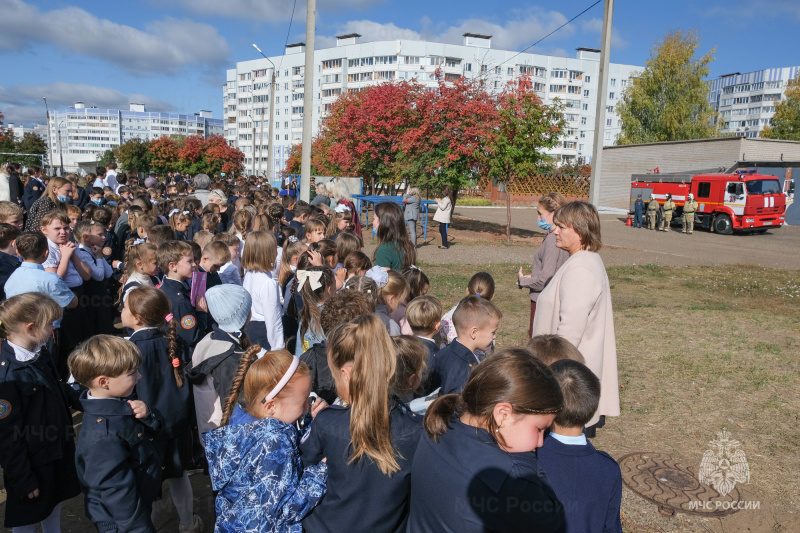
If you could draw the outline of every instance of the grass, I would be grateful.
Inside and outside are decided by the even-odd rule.
[[[795,461],[800,454],[800,361],[796,355],[800,340],[800,287],[796,272],[745,266],[671,268],[652,265],[609,267],[616,331],[622,416],[609,420],[605,429],[599,432],[596,445],[617,457],[636,451],[654,450],[669,454],[697,469],[708,444],[724,426],[739,440],[751,466],[751,482],[742,490],[768,504],[776,521],[789,527],[800,490]],[[514,265],[492,265],[497,288],[495,302],[504,314],[498,336],[498,347],[526,343],[530,307],[527,292],[516,289]],[[424,265],[431,282],[431,293],[440,298],[447,310],[463,297],[470,276],[483,268],[478,265]],[[723,519],[734,527],[742,512]]]
[[[456,207],[463,207],[486,206],[490,206],[494,205],[490,200],[478,198],[459,198],[456,203]]]

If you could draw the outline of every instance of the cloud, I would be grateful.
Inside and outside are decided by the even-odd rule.
[[[363,35],[365,39],[370,41],[393,40],[403,39],[408,40],[423,40],[422,33],[406,28],[401,28],[392,23],[381,23],[368,20],[359,20],[357,21],[349,21],[342,25],[337,26],[336,35],[355,33]],[[316,48],[336,47],[336,40],[335,36],[318,36],[315,40]]]
[[[55,45],[59,50],[104,60],[139,75],[175,74],[190,66],[205,69],[216,69],[225,65],[230,54],[228,43],[213,26],[192,21],[169,18],[148,23],[143,30],[99,18],[77,7],[70,7],[44,12],[19,0],[0,0],[0,10],[3,14],[4,28],[0,33],[0,52],[20,51],[42,42]]]
[[[159,7],[165,4],[177,6],[190,12],[206,16],[219,16],[228,18],[263,21],[274,23],[284,22],[290,20],[293,4],[291,0],[163,0],[158,2]],[[366,10],[385,1],[383,0],[318,0],[317,5],[317,11],[328,11],[333,12],[351,8]],[[295,20],[305,20],[306,9],[302,2],[299,7],[295,7]]]
[[[62,82],[56,82],[44,85],[24,85],[8,88],[0,85],[0,108],[5,116],[5,123],[44,123],[46,115],[42,98],[46,97],[49,110],[72,105],[76,101],[84,102],[87,107],[94,106],[103,109],[127,109],[130,102],[143,103],[150,111],[172,112],[178,109],[185,111],[184,102],[171,103],[151,98],[145,95],[137,93],[125,94],[115,89],[84,84],[74,84]]]

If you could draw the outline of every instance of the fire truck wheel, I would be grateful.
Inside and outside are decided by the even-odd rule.
[[[714,230],[718,233],[724,235],[729,235],[733,233],[733,228],[732,223],[730,217],[726,214],[722,213],[717,215],[714,220]]]

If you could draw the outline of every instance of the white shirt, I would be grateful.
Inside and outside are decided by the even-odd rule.
[[[265,322],[267,336],[271,350],[278,350],[284,348],[284,339],[282,323],[283,308],[280,302],[280,289],[278,283],[271,274],[260,272],[245,271],[243,286],[252,296],[251,321],[261,321]]]
[[[16,360],[22,362],[27,362],[35,360],[38,356],[41,349],[41,347],[36,351],[31,351],[24,348],[8,340],[8,343],[14,351]]]
[[[119,187],[117,180],[117,174],[115,170],[107,170],[105,177],[105,181],[107,186],[111,187],[115,194]]]
[[[58,244],[55,243],[48,238],[49,255],[42,265],[45,269],[52,268],[58,269],[61,259],[61,252]],[[74,288],[82,285],[83,281],[79,274],[75,268],[73,262],[69,260],[67,271],[63,279],[68,288]]]

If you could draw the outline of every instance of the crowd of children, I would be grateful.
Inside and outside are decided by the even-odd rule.
[[[115,171],[113,183],[101,169],[85,182],[76,175],[50,179],[27,209],[11,201],[0,201],[0,460],[7,492],[5,526],[16,532],[60,532],[61,503],[83,492],[86,515],[100,531],[154,531],[164,481],[176,508],[180,532],[205,530],[196,512],[190,474],[208,473],[215,496],[215,531],[302,532],[381,531],[620,531],[621,478],[618,465],[588,442],[581,432],[596,410],[601,385],[575,348],[558,336],[535,336],[526,347],[494,347],[503,314],[494,302],[493,276],[481,271],[470,279],[464,298],[446,312],[424,272],[416,267],[415,222],[396,203],[378,203],[375,212],[378,248],[365,254],[357,213],[341,182],[316,189],[335,193],[329,200],[306,203],[252,178],[235,181],[201,175],[192,183],[176,178],[139,182]],[[72,411],[83,412],[79,437],[74,437]],[[204,193],[193,197],[193,183]]]

